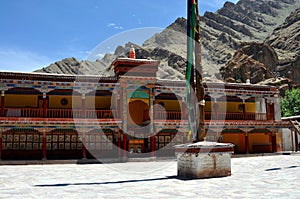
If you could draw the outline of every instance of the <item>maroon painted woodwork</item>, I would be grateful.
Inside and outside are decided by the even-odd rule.
[[[156,77],[156,74],[158,70],[158,65],[161,63],[158,61],[152,60],[138,59],[122,58],[118,58],[120,59],[116,59],[112,64],[114,67],[114,71],[117,76],[121,76],[125,74],[131,76],[141,76]]]
[[[121,154],[121,132],[119,129],[118,135],[118,139],[117,143],[118,147],[118,154],[120,158]]]
[[[150,139],[151,151],[151,155],[154,157],[156,153],[155,154],[156,148],[156,137],[154,136],[153,135]]]
[[[124,150],[123,157],[126,157],[127,145],[127,134],[123,134],[123,148]]]
[[[2,96],[1,94],[1,116],[4,117],[5,115],[5,96]]]
[[[47,155],[46,150],[47,152],[46,147],[46,137],[47,136],[43,135],[43,139],[42,150],[42,159],[45,160],[47,159],[47,156],[46,153]]]
[[[81,112],[82,118],[85,118],[86,116],[86,108],[85,97],[83,97],[82,100],[82,107],[81,111],[83,112]]]
[[[0,135],[0,161],[2,158],[2,135]]]
[[[249,152],[249,137],[247,133],[245,136],[245,153],[248,154]]]
[[[86,148],[83,142],[82,145],[82,159],[86,159],[87,157]]]
[[[45,98],[43,98],[43,117],[46,118],[47,118],[47,99]]]
[[[272,134],[272,152],[277,152],[277,145],[276,140],[276,136],[275,132],[273,136]]]

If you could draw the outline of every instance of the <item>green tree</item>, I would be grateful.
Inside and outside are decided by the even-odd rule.
[[[300,115],[300,89],[291,89],[293,90],[288,90],[285,92],[285,96],[281,101],[282,115],[285,117]]]

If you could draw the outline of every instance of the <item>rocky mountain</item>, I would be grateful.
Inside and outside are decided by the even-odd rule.
[[[278,62],[277,54],[269,45],[265,44],[261,44],[253,42],[254,43],[243,43],[241,48],[236,52],[231,60],[227,63],[225,67],[221,67],[220,72],[221,75],[226,82],[232,82],[245,83],[248,79],[252,83],[256,84],[267,79],[273,78],[275,77],[271,71],[274,71],[277,66]]]
[[[235,53],[234,58],[229,61],[224,67],[221,67],[220,72],[225,81],[236,82],[245,82],[245,78],[250,79],[252,83],[257,83],[274,85],[281,89],[282,95],[286,89],[300,85],[300,81],[299,77],[300,73],[300,9],[297,9],[287,17],[284,23],[275,28],[272,34],[266,38],[265,43],[250,43],[242,44],[240,49]],[[251,60],[257,62],[257,64],[247,64],[244,60]],[[246,74],[238,74],[238,71],[244,71],[247,67]],[[272,74],[272,77],[269,75]],[[260,65],[260,67],[256,66]]]
[[[210,77],[216,74],[218,78],[224,77],[224,71],[230,71],[229,68],[225,70],[226,65],[232,66],[235,62],[244,60],[246,55],[248,64],[254,62],[262,67],[267,69],[261,71],[269,71],[273,76],[278,74],[281,75],[286,68],[296,68],[299,64],[299,59],[297,59],[297,52],[299,53],[299,17],[297,8],[300,8],[300,0],[241,0],[237,3],[226,2],[223,7],[214,13],[210,12],[206,12],[201,18],[202,52],[202,56],[204,72],[206,77]],[[129,48],[132,44],[136,49],[138,58],[148,58],[162,60],[157,77],[167,79],[184,79],[186,48],[186,19],[182,18],[178,18],[175,22],[159,33],[150,38],[140,46],[129,43],[124,46],[120,46],[115,50],[114,54],[106,54],[103,59],[94,61],[78,61],[73,58],[60,61],[38,71],[41,72],[83,74],[88,74],[111,75],[110,63],[117,57],[122,56],[128,56]],[[264,42],[269,43],[270,48],[264,45],[254,45],[249,47],[249,44],[260,43]],[[260,48],[264,51],[261,53],[252,53]],[[264,79],[270,75],[263,74]],[[275,48],[275,56],[272,48]],[[225,79],[231,77],[228,74]],[[244,79],[236,79],[238,82]],[[221,76],[219,71],[222,67]],[[262,56],[272,56],[265,58]]]

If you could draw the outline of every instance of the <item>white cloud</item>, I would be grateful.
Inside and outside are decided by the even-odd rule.
[[[40,68],[48,66],[49,64],[53,62],[50,58],[46,56],[40,55],[36,53],[24,50],[16,49],[6,49],[0,48],[0,70],[11,71],[30,72]]]
[[[106,27],[109,27],[120,30],[125,28],[123,28],[123,27],[114,23],[110,23],[106,25],[108,26]]]
[[[117,25],[114,23],[110,23],[106,26],[111,27],[112,27]]]
[[[121,30],[122,29],[124,28],[121,26],[116,26],[113,28]]]

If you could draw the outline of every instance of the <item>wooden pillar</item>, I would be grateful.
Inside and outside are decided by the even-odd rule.
[[[127,122],[128,118],[127,113],[127,96],[125,88],[123,88],[122,91],[122,118],[121,118],[123,122],[123,134],[127,134]]]
[[[268,98],[267,101],[266,105],[267,107],[267,120],[274,120],[275,116],[274,109],[274,103],[273,99]]]
[[[245,135],[245,153],[248,154],[249,154],[249,139],[248,132],[246,132]]]
[[[2,158],[2,132],[0,129],[0,161]]]
[[[121,104],[120,95],[118,92],[117,97],[116,104],[115,109],[116,107],[116,113],[115,117],[118,118],[120,118],[121,112]]]
[[[85,159],[83,160],[87,159],[86,149],[85,144],[86,146],[86,134],[90,131],[87,129],[81,128],[83,129],[80,129],[81,140],[82,144],[81,153],[82,151],[82,159]]]
[[[87,159],[86,150],[85,143],[86,145],[86,131],[85,131],[81,133],[82,135],[82,159]]]
[[[273,102],[270,106],[271,116],[271,120],[275,120],[275,111],[274,104]]]
[[[43,117],[46,118],[47,118],[47,102],[46,97],[47,99],[46,93],[43,93]]]
[[[82,110],[81,108],[82,112],[81,114],[83,119],[84,118],[86,117],[86,108],[85,97],[85,93],[82,93]]]
[[[154,158],[155,154],[155,150],[156,152],[155,145],[155,140],[154,123],[154,100],[153,89],[151,86],[150,91],[150,121],[151,119],[150,124],[150,149],[152,154],[151,154]]]
[[[247,117],[246,111],[246,107],[245,100],[242,105],[243,113],[243,119],[245,120],[249,119]]]
[[[156,139],[155,135],[154,135],[150,137],[151,152],[152,157],[155,157],[156,153]]]
[[[187,118],[187,112],[186,103],[182,103],[183,109],[183,115],[182,119],[186,120]]]
[[[293,128],[289,129],[291,130],[291,139],[292,151],[296,150],[295,149],[294,144],[294,129]]]
[[[43,129],[43,137],[42,152],[42,160],[46,160],[47,159],[46,148],[46,135],[47,129]]]
[[[127,113],[127,96],[126,89],[124,86],[121,91],[122,91],[121,95],[122,97],[121,102],[122,100],[122,104],[121,108],[122,106],[121,112],[122,117],[121,118],[123,122],[122,127],[123,125],[123,157],[126,158],[127,156],[127,136],[128,138],[127,131],[127,118],[128,120]]]
[[[295,152],[299,151],[299,148],[298,137],[297,133],[294,129],[295,143]]]
[[[1,92],[1,116],[4,117],[5,115],[5,92],[3,89]]]
[[[272,132],[272,150],[273,154],[275,152],[277,152],[277,143],[276,140],[277,142],[276,136],[276,132]]]
[[[127,156],[126,152],[127,154],[127,134],[123,132],[123,157],[126,157]]]
[[[120,158],[121,154],[121,130],[119,130],[118,133],[118,139],[117,143],[118,147],[118,155]]]
[[[218,112],[219,110],[218,105],[216,100],[216,98],[214,104],[213,102],[213,107],[214,115],[213,113],[214,117],[213,115],[214,118],[212,119],[217,120],[219,120],[218,116]]]

